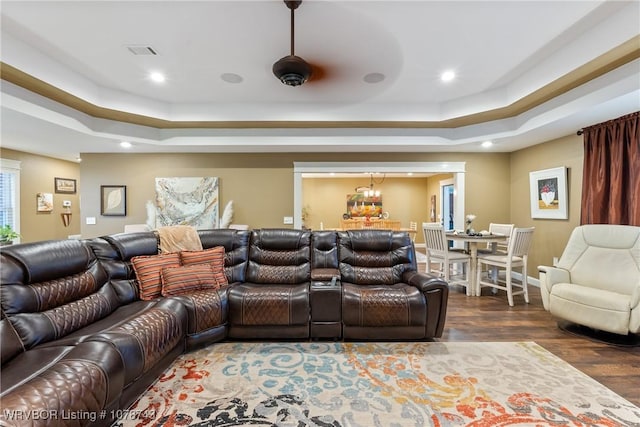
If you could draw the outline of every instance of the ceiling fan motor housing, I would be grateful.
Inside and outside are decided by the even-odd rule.
[[[283,83],[290,86],[299,86],[306,82],[312,74],[312,67],[303,59],[295,55],[287,55],[274,63],[272,69],[275,76]]]

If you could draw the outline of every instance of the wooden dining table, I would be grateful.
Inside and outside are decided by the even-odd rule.
[[[447,239],[453,241],[464,242],[470,256],[470,264],[469,273],[467,277],[471,290],[470,292],[471,296],[480,296],[480,291],[477,280],[477,263],[478,245],[481,244],[486,245],[491,242],[494,250],[498,242],[506,241],[508,236],[502,234],[470,235],[463,232],[447,232],[446,235]]]

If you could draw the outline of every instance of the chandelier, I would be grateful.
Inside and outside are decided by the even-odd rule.
[[[374,185],[373,174],[370,174],[370,182],[369,186],[364,186],[356,187],[355,191],[359,193],[363,193],[366,198],[375,197],[379,197],[381,196],[381,192],[380,190],[376,190],[374,189]],[[378,184],[382,183],[384,180],[384,176],[382,180]]]

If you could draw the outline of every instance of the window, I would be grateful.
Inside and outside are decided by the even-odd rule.
[[[20,233],[20,205],[19,201],[20,187],[20,161],[4,159],[0,159],[0,226],[9,225],[17,232]]]

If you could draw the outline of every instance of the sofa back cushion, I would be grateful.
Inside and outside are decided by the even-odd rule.
[[[5,315],[3,310],[0,310],[0,355],[1,353],[0,361],[0,365],[3,365],[17,355],[24,351],[24,347],[18,335],[10,321]]]
[[[150,231],[148,232],[122,233],[104,236],[87,241],[112,279],[135,279],[135,272],[131,263],[131,259],[136,256],[147,256],[159,254],[158,245],[158,236],[154,233]]]
[[[150,232],[120,233],[87,240],[87,242],[108,274],[122,304],[126,304],[139,299],[139,292],[134,269],[130,259],[136,256],[150,256],[158,254],[158,239],[155,233]]]
[[[249,261],[247,271],[247,282],[262,284],[300,284],[310,281],[311,252],[310,248],[311,232],[302,230],[282,229],[261,229],[252,231],[249,249]]]
[[[558,267],[570,271],[572,283],[594,288],[601,288],[605,286],[607,290],[626,295],[630,295],[637,290],[640,279],[640,227],[622,225],[595,224],[576,227],[573,231],[558,263]]]
[[[391,285],[402,282],[402,277],[405,271],[416,271],[415,251],[410,236],[405,232],[396,232],[389,230],[368,229],[366,230],[353,230],[338,232],[338,248],[339,266],[342,282],[360,285]]]
[[[224,247],[225,257],[225,272],[228,283],[244,282],[246,277],[246,270],[248,262],[248,253],[251,231],[245,230],[219,229],[208,229],[204,230],[197,230],[204,249],[212,248],[220,246]]]
[[[312,234],[312,269],[338,269],[338,256],[337,233],[334,231],[314,231]]]
[[[20,338],[25,349],[63,337],[110,314],[121,304],[109,281],[106,273],[89,247],[80,240],[58,240],[21,244],[3,248],[0,261],[2,265],[0,276],[2,309]]]

